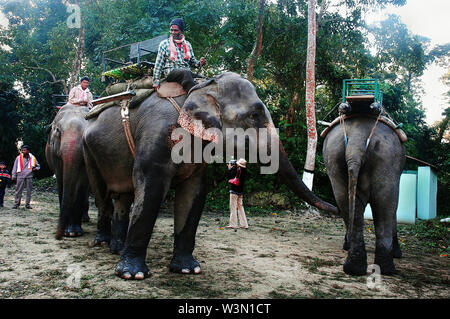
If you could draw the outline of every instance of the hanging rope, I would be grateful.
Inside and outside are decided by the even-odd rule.
[[[324,121],[325,121],[326,117],[327,119],[328,117],[336,108],[337,107],[342,103],[340,102],[338,102],[331,110],[326,116],[325,114],[325,117],[321,120]]]
[[[378,123],[381,116],[381,114],[380,112],[379,116],[378,116],[374,126],[372,129],[370,134],[366,142],[366,151],[370,142],[370,140]]]
[[[345,122],[345,115],[341,115],[339,118],[340,126],[341,124],[343,128],[344,138],[345,147],[349,146],[348,145],[348,139],[346,131]],[[372,136],[373,136],[375,129],[381,117],[381,113],[380,113],[376,120],[376,121],[367,139],[365,149],[367,150],[369,144]]]
[[[341,114],[339,118],[340,124],[341,124],[343,128],[344,136],[345,147],[347,147],[348,143],[348,140],[346,132],[345,123],[345,119],[344,121],[345,116],[343,113],[342,116]]]
[[[176,101],[171,97],[166,97],[166,98],[174,107],[177,111],[179,114],[181,110],[180,107]]]

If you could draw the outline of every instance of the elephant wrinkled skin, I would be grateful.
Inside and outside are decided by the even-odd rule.
[[[99,218],[96,243],[110,242],[111,252],[122,254],[115,273],[125,279],[142,279],[151,275],[145,263],[147,249],[160,206],[170,187],[175,189],[174,212],[174,244],[173,257],[169,267],[171,271],[181,273],[200,273],[200,265],[192,254],[194,249],[196,232],[207,194],[206,185],[205,162],[196,164],[185,163],[175,164],[171,157],[171,151],[174,143],[171,139],[171,131],[180,126],[190,133],[206,139],[203,146],[218,136],[201,135],[201,130],[193,127],[193,120],[201,120],[205,128],[215,128],[222,130],[228,127],[257,128],[274,127],[269,112],[257,95],[255,89],[251,83],[234,73],[225,73],[192,88],[193,84],[180,80],[186,91],[190,91],[188,96],[182,96],[175,99],[182,106],[180,116],[170,102],[154,94],[144,100],[138,108],[130,109],[130,125],[136,148],[136,156],[133,160],[124,135],[119,108],[110,108],[102,112],[97,119],[89,122],[84,134],[85,155],[91,186],[96,196]],[[319,199],[302,183],[281,147],[280,151],[280,173],[291,179],[288,184],[298,195],[309,203],[317,207],[337,212],[337,208]],[[132,210],[129,218],[130,207],[133,202]]]
[[[323,146],[323,155],[327,172],[331,182],[335,198],[340,212],[343,216],[347,229],[345,240],[344,249],[348,250],[348,256],[344,265],[344,271],[351,275],[366,275],[367,269],[367,258],[363,235],[364,222],[363,217],[366,205],[370,203],[372,210],[375,228],[376,239],[375,264],[379,265],[382,274],[389,275],[395,273],[394,257],[399,258],[401,253],[397,237],[397,229],[396,214],[399,192],[399,181],[405,161],[405,148],[394,131],[384,123],[378,122],[366,151],[366,142],[375,124],[375,119],[367,117],[356,117],[345,121],[345,128],[348,138],[348,146],[345,148],[344,137],[344,131],[342,125],[334,126],[325,138]]]

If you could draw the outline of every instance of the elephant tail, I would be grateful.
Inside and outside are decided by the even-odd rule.
[[[361,163],[353,163],[348,164],[348,195],[349,213],[349,217],[348,228],[349,240],[353,233],[354,222],[356,205],[356,195],[358,178],[361,165]]]

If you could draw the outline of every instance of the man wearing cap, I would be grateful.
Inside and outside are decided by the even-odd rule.
[[[85,76],[81,78],[80,83],[79,85],[72,88],[69,93],[68,103],[71,104],[79,106],[86,106],[90,108],[92,108],[93,95],[92,94],[89,90],[88,85],[89,87],[89,78]]]
[[[239,217],[240,228],[248,229],[248,224],[243,205],[243,195],[246,177],[246,160],[242,158],[237,161],[235,166],[228,162],[227,177],[231,179],[236,178],[239,180],[238,185],[231,184],[230,197],[230,218],[229,225],[225,227],[229,229],[234,229],[238,228],[237,221],[237,217]],[[236,213],[237,210],[238,216]]]
[[[21,149],[21,153],[15,160],[12,172],[12,180],[17,180],[15,198],[15,203],[13,209],[19,208],[21,201],[22,193],[25,185],[27,190],[26,203],[26,209],[33,209],[30,205],[31,200],[32,184],[33,172],[39,170],[40,166],[36,159],[34,155],[29,152],[29,147],[25,144]]]
[[[198,67],[206,64],[206,60],[203,56],[200,61],[196,60],[191,44],[186,40],[183,33],[185,28],[184,20],[181,18],[176,18],[170,22],[170,37],[164,40],[160,43],[153,73],[153,87],[158,90],[161,80],[161,76],[166,77],[173,70],[177,68],[181,68],[190,70],[191,65],[192,66]]]
[[[9,187],[11,177],[8,171],[7,169],[6,171],[6,163],[2,161],[0,161],[0,207],[4,207],[4,201],[5,191],[7,186]]]

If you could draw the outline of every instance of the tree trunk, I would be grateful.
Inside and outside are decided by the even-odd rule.
[[[299,101],[299,95],[297,91],[296,91],[293,93],[293,97],[290,104],[286,117],[287,124],[289,124],[289,125],[286,129],[286,137],[288,138],[292,136],[293,134],[293,125],[295,113],[295,106],[298,105]]]
[[[441,114],[446,116],[444,118],[441,122],[438,127],[438,136],[437,140],[440,144],[441,143],[448,126],[449,126],[450,118],[450,107],[449,107]]]
[[[308,142],[306,159],[304,169],[303,180],[309,189],[312,189],[315,163],[315,158],[317,143],[316,118],[315,117],[315,62],[316,40],[316,17],[315,8],[316,0],[308,0],[308,41],[307,54],[306,77],[306,98],[305,96],[306,112],[307,126]]]
[[[252,52],[247,60],[247,79],[252,82],[253,80],[253,76],[254,66],[256,59],[260,56],[262,45],[262,33],[263,19],[265,7],[265,0],[260,0],[259,6],[260,4],[260,6],[258,18],[258,29],[255,44],[253,49]]]
[[[80,29],[79,30],[77,48],[71,74],[69,83],[70,89],[76,85],[81,72],[83,57],[84,57],[85,43],[85,32],[83,24],[81,19]],[[75,4],[78,4],[78,1],[75,1]]]

